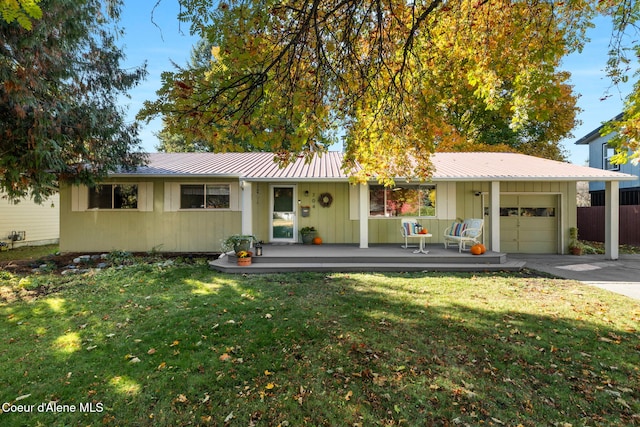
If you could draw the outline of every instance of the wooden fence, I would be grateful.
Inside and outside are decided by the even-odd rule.
[[[604,242],[605,232],[605,206],[595,206],[591,207],[577,207],[577,224],[579,232],[579,239],[584,240],[600,242]],[[636,205],[624,205],[619,207],[619,243],[629,245],[640,246],[640,206]]]

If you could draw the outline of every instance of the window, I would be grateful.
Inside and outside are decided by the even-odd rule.
[[[608,170],[612,170],[616,171],[620,169],[620,166],[617,164],[612,164],[610,160],[615,154],[615,148],[611,147],[606,143],[602,145],[603,161],[603,169]]]
[[[512,216],[535,217],[556,217],[556,212],[554,207],[520,207],[522,208],[514,207],[500,207],[500,216]]]
[[[389,188],[382,186],[371,186],[369,194],[370,199],[369,210],[369,215],[376,217],[396,217],[401,216],[424,217],[436,217],[436,185],[404,185],[396,187]]]
[[[227,184],[184,184],[180,186],[180,209],[230,209],[230,186]]]
[[[137,209],[138,205],[138,186],[125,184],[103,184],[89,189],[88,206],[89,209]]]

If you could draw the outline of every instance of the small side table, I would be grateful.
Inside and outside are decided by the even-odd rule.
[[[418,234],[410,236],[412,237],[420,237],[419,249],[412,252],[417,254],[420,253],[427,254],[430,252],[427,250],[425,250],[425,239],[427,238],[431,238],[433,234],[427,233],[429,234]]]

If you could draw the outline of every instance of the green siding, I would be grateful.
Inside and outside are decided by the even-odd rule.
[[[61,252],[95,252],[119,250],[142,252],[154,250],[162,252],[216,252],[220,250],[220,242],[229,234],[241,231],[241,217],[238,211],[198,211],[164,212],[164,181],[158,179],[144,181],[153,183],[153,211],[71,211],[71,186],[62,186],[60,194],[61,198],[60,247]],[[196,183],[203,180],[191,180]],[[126,182],[121,179],[117,182]]]
[[[149,211],[76,211],[72,209],[72,192],[70,186],[62,186],[60,193],[60,247],[63,252],[94,252],[115,250],[177,252],[216,252],[220,250],[220,243],[228,235],[242,232],[242,211],[165,211],[165,181],[158,178],[133,180],[129,182],[151,182],[153,186],[153,209]],[[296,198],[300,200],[299,206],[310,206],[310,217],[302,218],[298,209],[298,229],[305,226],[314,226],[325,243],[344,243],[357,244],[359,240],[359,221],[350,219],[349,184],[338,182],[298,182]],[[433,236],[428,243],[441,243],[444,230],[451,224],[452,218],[482,218],[482,196],[475,196],[475,192],[485,192],[484,203],[486,208],[490,208],[490,182],[464,182],[455,184],[455,190],[449,193],[445,191],[439,192],[438,204],[448,203],[444,199],[448,193],[456,199],[450,203],[451,211],[446,214],[449,218],[426,218],[419,221]],[[501,182],[501,193],[551,193],[560,195],[559,218],[560,235],[565,245],[568,240],[568,229],[576,224],[576,193],[575,182]],[[252,220],[253,233],[261,240],[268,241],[270,218],[270,182],[253,182],[251,186]],[[400,232],[400,218],[370,218],[368,222],[369,228],[369,244],[385,243],[400,244],[402,240]],[[317,201],[320,194],[327,192],[333,196],[333,204],[325,209]],[[239,182],[234,180],[179,179],[166,182]],[[485,241],[490,243],[489,217],[485,216]],[[238,206],[242,206],[242,191],[238,190]],[[119,178],[118,182],[128,182]]]

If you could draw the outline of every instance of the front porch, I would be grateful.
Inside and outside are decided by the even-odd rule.
[[[263,248],[263,256],[253,256],[252,266],[243,267],[237,266],[235,255],[225,255],[209,263],[211,268],[221,272],[236,273],[269,273],[310,271],[317,272],[393,272],[426,271],[463,271],[467,272],[500,271],[520,271],[524,266],[524,262],[507,260],[507,254],[489,251],[482,255],[473,255],[466,251],[459,253],[457,248],[444,249],[442,244],[425,245],[429,254],[413,253],[417,248],[412,247],[405,249],[398,244],[376,245],[363,249],[354,244],[334,244],[312,245],[293,244],[289,245],[265,244]]]

